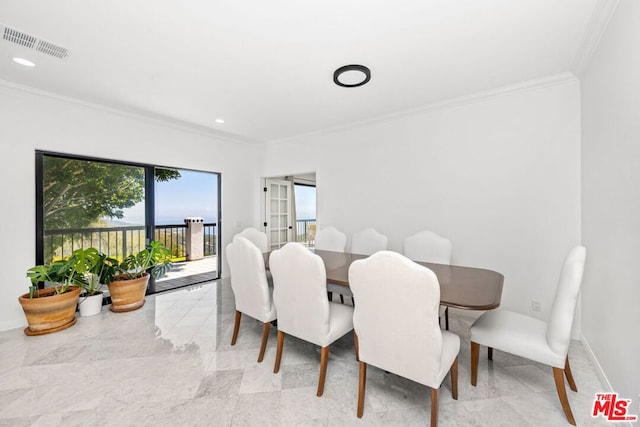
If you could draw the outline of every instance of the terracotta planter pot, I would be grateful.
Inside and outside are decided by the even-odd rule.
[[[42,289],[37,291],[38,298],[29,299],[29,293],[24,294],[19,297],[19,301],[22,307],[29,326],[25,328],[24,333],[29,336],[46,334],[66,329],[76,323],[75,313],[81,288],[74,286],[70,286],[67,292],[55,296],[55,290],[51,288]]]
[[[141,308],[145,302],[144,298],[150,275],[146,273],[143,277],[129,280],[119,280],[126,276],[118,275],[115,280],[108,284],[109,292],[111,296],[112,302],[110,310],[114,312],[126,312],[135,310]]]

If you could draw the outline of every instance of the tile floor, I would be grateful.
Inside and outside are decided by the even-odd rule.
[[[310,344],[286,337],[280,374],[272,374],[275,355],[276,331],[272,328],[265,360],[259,365],[257,360],[262,325],[244,316],[237,345],[230,346],[234,314],[233,297],[228,280],[196,286],[149,297],[144,307],[134,312],[115,314],[104,307],[100,315],[80,319],[72,328],[46,336],[26,337],[20,329],[0,333],[0,426],[372,426],[396,426],[429,425],[429,389],[372,367],[369,367],[364,418],[356,418],[358,365],[354,358],[352,334],[342,338],[331,349],[324,397],[315,396],[319,364],[319,350]],[[459,401],[452,401],[448,377],[440,393],[439,426],[568,426],[556,395],[550,368],[496,351],[492,363],[487,362],[485,350],[481,353],[478,387],[469,384],[469,350],[468,329],[472,318],[451,315],[451,330],[461,335]],[[592,419],[590,414],[594,393],[604,390],[579,341],[572,342],[570,357],[579,393],[569,392],[569,397],[578,425],[609,425],[602,418]]]

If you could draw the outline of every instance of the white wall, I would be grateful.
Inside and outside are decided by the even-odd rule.
[[[640,2],[621,1],[582,79],[582,149],[583,177],[582,200],[583,222],[582,229],[584,243],[589,250],[583,293],[583,333],[614,389],[624,398],[633,400],[632,414],[636,414],[640,397],[640,311],[638,307],[640,299],[640,58],[638,47],[640,40]]]
[[[317,175],[317,207],[319,227],[333,225],[350,235],[362,228],[372,226],[390,237],[390,249],[400,251],[403,237],[424,229],[430,229],[450,238],[454,243],[453,263],[494,269],[505,275],[503,306],[546,319],[564,256],[571,247],[580,243],[580,152],[579,85],[576,79],[565,76],[553,84],[526,90],[520,90],[367,124],[270,143],[263,176],[285,175],[297,171],[315,171]],[[542,313],[531,313],[531,299],[542,300]]]
[[[250,225],[255,226],[259,221],[258,190],[259,175],[255,172],[261,159],[260,149],[255,146],[229,141],[144,119],[118,114],[0,85],[0,139],[4,160],[0,173],[2,209],[0,209],[0,234],[4,240],[0,248],[0,257],[6,261],[0,272],[0,331],[26,325],[17,297],[27,291],[29,283],[24,273],[35,261],[35,149],[88,156],[218,172],[222,174],[222,214],[224,244],[240,228]]]

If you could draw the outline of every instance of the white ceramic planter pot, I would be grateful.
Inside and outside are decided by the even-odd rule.
[[[100,293],[90,296],[80,296],[78,305],[79,307],[80,315],[83,317],[92,316],[100,313],[102,307],[103,297],[102,293]]]

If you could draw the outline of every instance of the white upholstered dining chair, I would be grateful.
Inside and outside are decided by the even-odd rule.
[[[388,251],[380,251],[366,259],[354,261],[349,268],[349,283],[358,302],[354,309],[354,330],[356,334],[359,360],[359,386],[357,416],[363,417],[367,364],[371,365],[422,384],[431,388],[431,426],[437,426],[438,408],[438,391],[447,373],[451,371],[452,397],[457,400],[458,359],[460,340],[458,336],[448,331],[441,330],[438,315],[440,292],[437,276],[430,270],[413,262],[399,253]],[[398,292],[395,298],[388,298],[389,283],[393,283]]]
[[[347,238],[345,234],[334,227],[330,226],[322,229],[316,232],[315,243],[315,249],[337,252],[344,252],[345,250]],[[335,292],[340,295],[341,302],[344,303],[344,296],[353,297],[349,287],[333,283],[327,282],[327,289],[329,300],[331,301]]]
[[[272,296],[272,289],[268,285],[265,269],[264,258],[259,248],[245,237],[235,236],[232,243],[226,246],[226,253],[231,275],[231,285],[234,295],[236,308],[234,329],[231,344],[235,346],[239,330],[242,314],[249,316],[263,323],[262,341],[258,358],[258,362],[262,362],[267,344],[271,322],[275,320],[277,315]]]
[[[315,248],[321,250],[340,252],[344,252],[345,250],[347,238],[345,234],[334,227],[328,226],[316,231],[315,240]]]
[[[352,236],[351,253],[367,255],[371,255],[377,251],[386,250],[388,246],[388,237],[371,228],[367,228],[356,233]]]
[[[572,413],[566,391],[564,380],[565,375],[572,391],[578,391],[571,372],[568,356],[571,332],[577,299],[581,285],[586,255],[586,249],[582,246],[577,246],[570,251],[564,261],[549,318],[547,322],[511,311],[499,309],[486,312],[476,320],[470,329],[471,351],[471,384],[475,386],[477,381],[479,346],[484,345],[488,347],[488,357],[492,361],[494,348],[547,365],[552,367],[557,392],[562,408],[569,423],[575,425],[575,420]]]
[[[234,236],[240,236],[248,239],[258,247],[261,252],[268,252],[268,239],[266,233],[258,230],[252,227],[248,227],[243,230],[239,233]]]
[[[244,229],[239,233],[237,233],[234,237],[238,236],[243,237],[247,239],[257,246],[262,253],[265,253],[269,251],[268,240],[267,234],[253,227],[249,227]],[[270,286],[272,286],[272,281],[271,272],[267,269],[266,274],[267,280]]]
[[[273,373],[279,373],[284,341],[284,335],[287,334],[312,343],[321,347],[320,371],[317,392],[317,396],[323,395],[329,352],[329,346],[347,333],[353,330],[353,310],[351,306],[328,301],[326,293],[326,273],[325,266],[321,258],[299,243],[291,242],[271,253],[269,263],[274,282],[274,301],[278,314],[278,331],[277,352]]]
[[[406,238],[403,243],[403,252],[405,256],[414,261],[444,264],[450,265],[452,253],[452,242],[449,240],[431,231],[422,231]],[[439,311],[440,317],[444,316],[445,320],[445,329],[449,330],[449,318],[448,307],[441,305]]]

